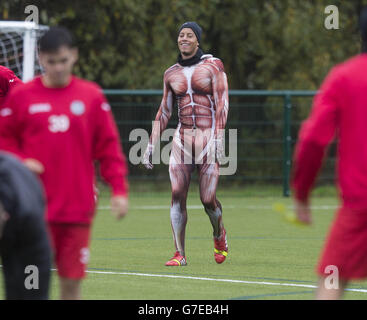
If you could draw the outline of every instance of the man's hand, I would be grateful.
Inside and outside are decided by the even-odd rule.
[[[143,162],[144,166],[148,169],[152,169],[153,167],[152,160],[152,156],[154,151],[154,147],[153,145],[149,143],[145,152],[143,156]]]
[[[43,164],[37,160],[32,158],[28,158],[24,160],[23,163],[28,169],[34,173],[39,175],[45,172],[43,171],[45,170]]]
[[[128,199],[126,196],[122,196],[118,195],[119,196],[113,196],[111,199],[111,209],[112,213],[116,218],[118,220],[122,218],[127,214],[128,210]]]
[[[312,224],[312,221],[310,208],[308,203],[295,199],[294,202],[296,217],[297,215],[298,220],[305,224]]]

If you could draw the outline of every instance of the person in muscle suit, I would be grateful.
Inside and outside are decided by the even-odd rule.
[[[224,139],[223,132],[226,124],[228,112],[228,89],[227,78],[221,60],[203,52],[199,46],[201,39],[201,27],[195,22],[186,22],[179,29],[178,42],[179,54],[177,63],[166,70],[164,77],[164,89],[162,101],[156,116],[148,146],[144,154],[143,162],[148,169],[153,169],[152,158],[155,145],[171,117],[175,99],[178,106],[178,114],[179,120],[172,145],[169,168],[172,192],[172,199],[170,211],[170,216],[176,253],[166,264],[166,266],[183,266],[187,264],[185,253],[185,232],[187,220],[186,200],[192,172],[197,168],[199,177],[200,198],[213,228],[214,244],[214,258],[217,263],[222,263],[226,258],[228,251],[226,233],[222,219],[222,207],[216,196],[216,191],[219,175],[219,162],[224,155]]]

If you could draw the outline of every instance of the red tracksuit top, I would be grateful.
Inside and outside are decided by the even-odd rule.
[[[17,77],[16,76],[13,71],[5,67],[0,65],[0,108],[2,107],[5,101],[5,98],[11,88],[15,87],[18,83],[19,84],[23,82]]]
[[[94,83],[73,76],[69,84],[63,88],[48,88],[43,85],[40,77],[13,89],[9,95],[4,107],[0,111],[0,148],[14,153],[23,158],[33,158],[38,160],[45,166],[45,172],[39,176],[44,184],[47,200],[47,221],[61,223],[91,223],[95,209],[95,200],[94,183],[95,179],[94,160],[99,161],[101,175],[110,186],[114,195],[126,195],[128,190],[126,160],[122,151],[118,132],[109,106],[99,86]]]
[[[338,142],[337,159],[337,183],[344,206],[354,209],[367,209],[367,54],[360,54],[333,68],[326,78],[314,100],[313,106],[310,116],[302,125],[294,156],[294,164],[292,182],[292,186],[295,192],[295,197],[300,200],[307,201],[314,181],[321,164],[327,146],[335,136]]]

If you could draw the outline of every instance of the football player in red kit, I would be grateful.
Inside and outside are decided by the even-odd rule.
[[[347,282],[353,279],[367,278],[367,139],[367,127],[366,123],[367,113],[367,7],[362,11],[361,20],[361,27],[363,43],[363,53],[333,68],[322,85],[319,93],[315,98],[310,116],[303,124],[299,134],[299,141],[295,149],[292,183],[295,201],[295,208],[298,219],[306,223],[311,223],[310,203],[309,199],[311,190],[317,173],[321,166],[327,145],[335,136],[338,142],[337,163],[337,182],[342,202],[331,228],[316,271],[320,277],[316,299],[339,299],[342,295]],[[328,281],[332,272],[334,278],[332,286]]]
[[[101,175],[111,187],[111,203],[112,211],[118,219],[126,215],[128,208],[128,199],[127,166],[125,157],[122,151],[119,136],[110,107],[103,94],[101,88],[94,83],[72,76],[72,68],[77,60],[77,49],[74,47],[70,33],[62,27],[52,27],[40,40],[40,62],[46,72],[41,76],[12,90],[5,105],[7,112],[0,113],[0,148],[16,153],[31,170],[39,175],[44,185],[47,199],[47,220],[54,251],[54,256],[60,279],[61,299],[80,299],[80,281],[84,277],[89,254],[89,243],[91,227],[96,205],[94,188],[95,176],[94,160],[99,160]]]
[[[12,88],[21,83],[23,82],[15,75],[13,71],[5,67],[0,65],[0,108],[3,106],[5,99],[11,88]]]
[[[179,122],[173,140],[169,166],[169,170],[172,192],[172,199],[170,211],[170,216],[176,253],[166,264],[166,266],[183,266],[187,264],[185,253],[185,232],[187,220],[186,201],[192,172],[197,168],[199,176],[200,199],[213,227],[214,247],[214,258],[217,263],[221,263],[226,259],[228,248],[226,234],[222,219],[222,207],[216,196],[216,191],[219,175],[219,166],[218,161],[223,155],[223,131],[226,125],[228,110],[228,87],[226,75],[221,60],[203,52],[199,47],[201,39],[201,27],[195,22],[186,22],[180,28],[177,42],[179,50],[178,63],[167,69],[164,75],[164,89],[163,98],[157,114],[148,146],[143,161],[148,170],[152,168],[152,154],[156,143],[159,139],[162,132],[166,127],[173,111],[174,99],[177,99]],[[217,157],[213,157],[212,152],[215,148]]]

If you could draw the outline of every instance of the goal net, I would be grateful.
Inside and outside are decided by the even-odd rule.
[[[38,59],[38,47],[37,42],[40,37],[48,30],[48,26],[38,25],[34,22],[16,21],[0,21],[0,64],[10,69],[20,78],[25,82],[32,79],[37,74],[41,73],[41,68]]]

